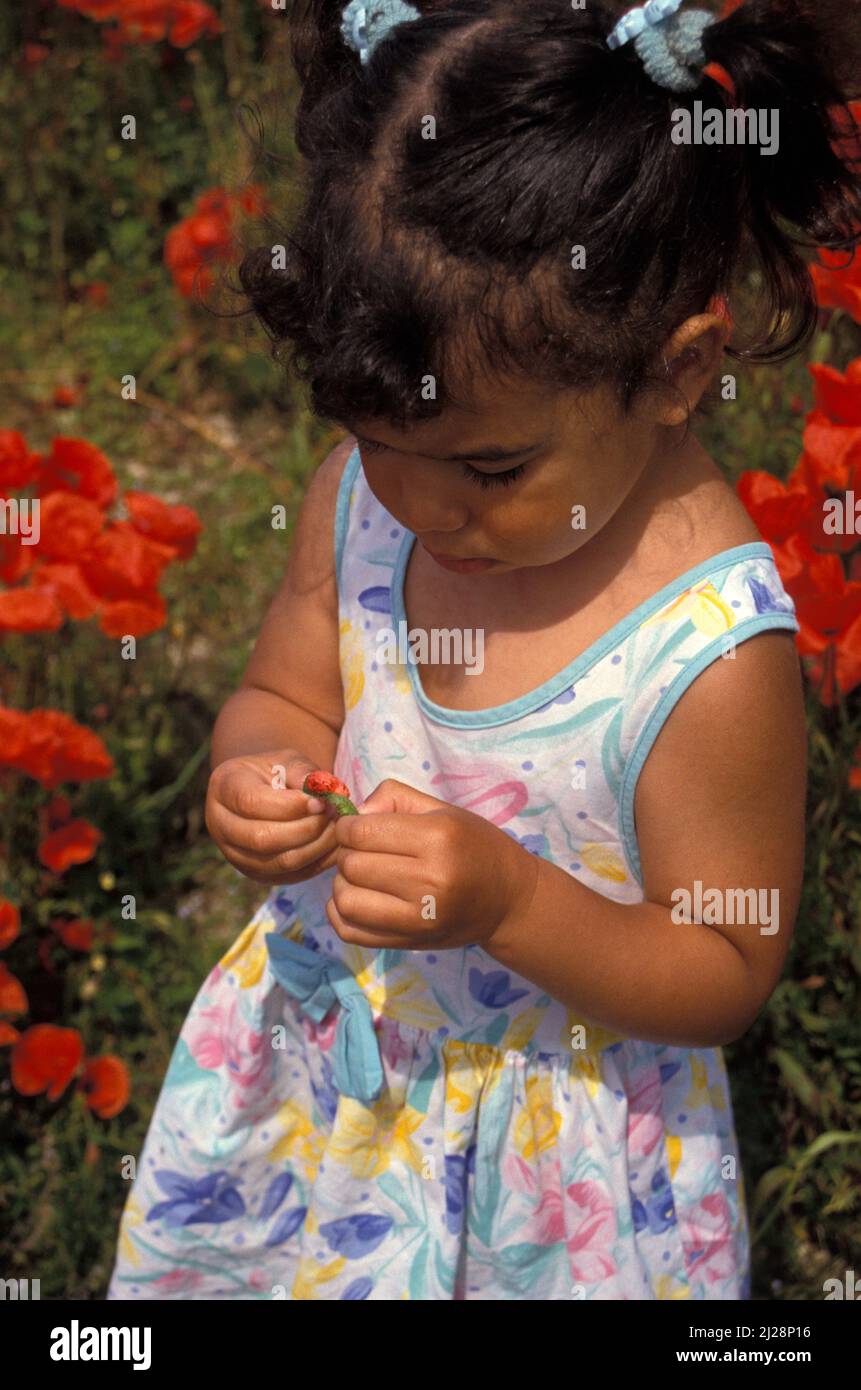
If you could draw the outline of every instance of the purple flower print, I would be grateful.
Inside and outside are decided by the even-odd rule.
[[[265,1240],[265,1245],[270,1248],[280,1245],[290,1238],[303,1224],[308,1210],[306,1206],[299,1206],[285,1211],[275,1224]]]
[[[234,1179],[227,1171],[218,1171],[196,1180],[179,1173],[160,1169],[155,1175],[159,1185],[168,1195],[169,1200],[158,1203],[147,1213],[147,1222],[163,1219],[168,1227],[174,1228],[201,1223],[223,1223],[245,1214],[245,1205],[236,1185],[242,1179]]]
[[[277,1175],[270,1184],[265,1194],[258,1213],[258,1219],[265,1220],[272,1216],[282,1203],[288,1194],[293,1183],[293,1176],[286,1171]]]
[[[474,1141],[463,1154],[445,1155],[445,1172],[443,1180],[445,1188],[447,1229],[453,1235],[459,1235],[462,1229],[467,1198],[468,1181],[475,1171],[476,1145]]]
[[[508,835],[526,850],[535,856],[549,858],[549,842],[545,834],[530,834],[519,836],[511,829],[504,827],[504,833]]]
[[[378,1247],[391,1230],[393,1223],[391,1217],[361,1213],[320,1225],[319,1232],[333,1250],[347,1258],[360,1258]]]
[[[355,1280],[347,1287],[341,1295],[341,1300],[356,1301],[367,1299],[373,1288],[373,1281],[366,1277],[362,1277]]]
[[[753,597],[758,614],[786,611],[786,606],[774,596],[769,588],[761,581],[749,576],[747,581]]]
[[[469,992],[473,999],[485,1007],[502,1009],[526,996],[529,991],[525,989],[512,989],[510,985],[510,974],[503,970],[483,972],[474,967],[469,971],[468,984]]]
[[[660,1234],[676,1224],[676,1217],[671,1186],[663,1169],[658,1169],[651,1182],[651,1192],[644,1204],[631,1193],[631,1204],[634,1230],[638,1233],[648,1228],[653,1234]]]

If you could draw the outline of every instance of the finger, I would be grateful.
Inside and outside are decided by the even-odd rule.
[[[412,857],[417,857],[427,854],[430,842],[429,833],[435,829],[436,813],[414,815],[380,813],[345,817],[341,818],[335,828],[339,845],[363,851]]]
[[[418,907],[386,893],[355,887],[337,873],[332,884],[332,898],[343,919],[361,930],[373,931],[384,937],[397,933],[409,932],[412,926],[422,924]]]
[[[393,813],[398,814],[419,814],[441,809],[446,804],[438,799],[394,779],[387,779],[380,783],[360,807],[360,814],[372,813],[377,814]]]
[[[299,790],[273,784],[261,773],[258,780],[249,768],[242,776],[225,777],[223,783],[216,779],[212,786],[212,794],[217,803],[233,813],[246,819],[270,821],[284,821],[302,819],[312,813],[310,803],[317,808],[316,814],[322,814],[326,807],[315,798],[310,798]],[[273,763],[272,779],[277,781],[281,774],[278,765]]]
[[[251,861],[261,862],[289,854],[297,855],[310,853],[312,857],[335,848],[334,827],[322,817],[285,825],[274,823],[245,821],[237,818],[230,826],[215,825],[217,843],[230,845],[237,851],[248,855]],[[314,824],[318,819],[324,823],[318,834],[313,833]]]
[[[354,924],[344,920],[331,897],[326,904],[327,918],[339,937],[348,944],[374,949],[414,949],[415,943],[408,938],[395,935],[383,936],[361,929]]]
[[[253,856],[248,851],[223,843],[220,847],[222,852],[229,861],[244,874],[261,882],[284,882],[297,875],[302,877],[323,872],[324,866],[319,846],[310,846],[305,850],[293,851],[277,856]]]
[[[408,903],[417,901],[421,896],[417,882],[417,864],[415,858],[388,854],[364,852],[338,847],[336,855],[339,873],[345,881],[355,886],[386,893]]]

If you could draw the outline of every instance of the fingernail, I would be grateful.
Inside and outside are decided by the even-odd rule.
[[[325,803],[315,797],[309,797],[307,801],[308,814],[314,815],[323,814],[326,809]]]

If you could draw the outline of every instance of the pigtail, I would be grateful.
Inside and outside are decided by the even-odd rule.
[[[771,342],[751,357],[776,361],[796,350],[813,329],[816,308],[803,248],[853,249],[861,239],[861,132],[848,103],[861,89],[861,19],[846,0],[816,0],[815,5],[794,0],[746,0],[725,19],[707,28],[702,44],[709,62],[719,64],[732,79],[734,108],[778,113],[779,135],[775,152],[763,154],[755,143],[743,147],[743,186],[738,210],[762,270],[775,329]]]

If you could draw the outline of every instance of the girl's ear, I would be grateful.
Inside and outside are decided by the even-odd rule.
[[[731,330],[728,320],[718,314],[708,313],[691,317],[678,327],[665,345],[663,357],[666,370],[666,389],[661,391],[657,414],[658,423],[672,426],[686,424],[698,405],[718,365]]]

